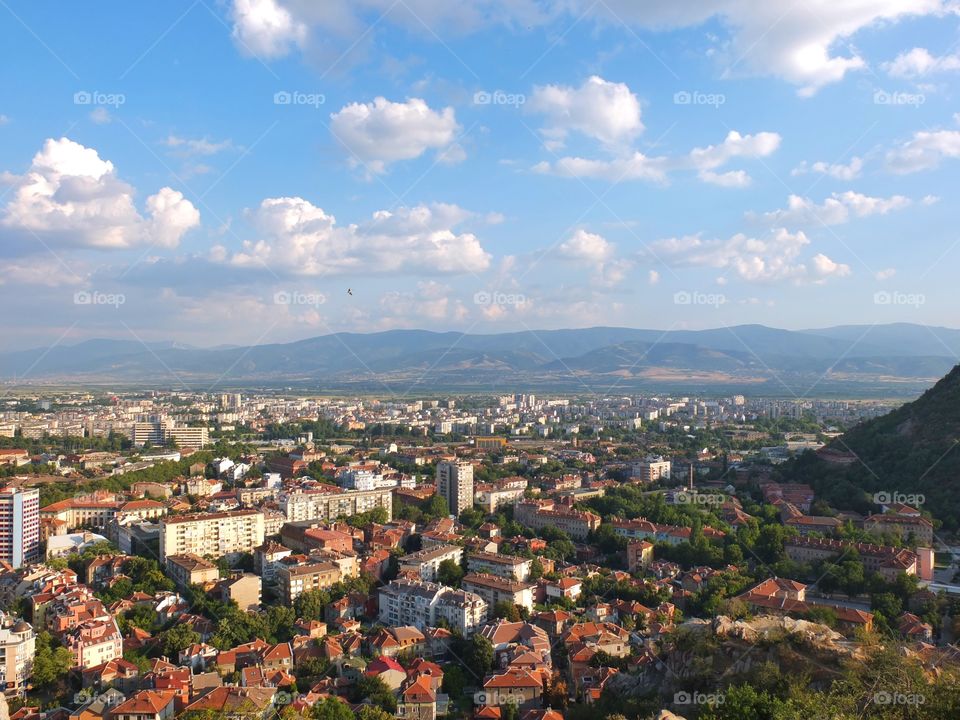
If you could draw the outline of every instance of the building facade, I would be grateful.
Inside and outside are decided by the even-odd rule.
[[[473,506],[474,494],[473,465],[467,462],[456,462],[440,461],[436,467],[436,482],[438,494],[446,500],[451,514],[459,516],[462,511]]]

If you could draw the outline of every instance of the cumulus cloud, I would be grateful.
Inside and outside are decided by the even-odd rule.
[[[535,87],[526,109],[532,112],[545,115],[548,125],[541,130],[550,149],[561,148],[569,132],[575,131],[608,145],[614,145],[632,140],[643,130],[640,102],[626,84],[607,81],[598,76],[591,76],[578,88],[559,85],[549,85]]]
[[[852,180],[860,176],[863,166],[863,160],[859,157],[853,157],[848,164],[836,163],[829,163],[822,161],[811,163],[804,162],[790,172],[794,176],[802,175],[807,173],[825,175],[839,180],[848,181]]]
[[[936,131],[917,131],[912,138],[887,152],[886,161],[888,169],[897,174],[905,174],[934,169],[945,159],[960,159],[960,131],[940,130]]]
[[[740,233],[728,239],[705,240],[698,235],[662,239],[652,244],[652,256],[661,261],[679,267],[707,267],[720,269],[748,282],[792,281],[796,283],[821,283],[833,277],[842,277],[850,274],[850,266],[834,261],[820,252],[806,262],[800,257],[803,249],[811,243],[803,232],[792,233],[783,228],[776,228],[764,237],[753,237]]]
[[[557,253],[560,258],[575,262],[592,270],[594,282],[608,288],[621,283],[633,265],[628,259],[616,258],[616,247],[602,236],[579,228],[567,239],[557,247]]]
[[[383,97],[377,97],[372,103],[350,103],[331,116],[331,132],[349,150],[351,166],[363,165],[371,173],[383,173],[391,163],[418,158],[430,149],[453,154],[445,156],[454,162],[463,156],[454,142],[459,129],[452,106],[435,112],[423,99],[412,98],[402,103],[388,101]]]
[[[291,48],[304,45],[308,31],[306,24],[294,18],[289,9],[278,0],[234,0],[231,9],[231,18],[233,22],[232,36],[239,49],[245,54],[268,58],[276,58],[287,54]]]
[[[455,232],[454,227],[467,217],[466,212],[453,205],[435,205],[376,212],[368,221],[357,225],[339,226],[333,215],[299,197],[267,198],[248,215],[259,239],[243,243],[241,251],[231,254],[221,246],[214,248],[210,259],[236,266],[255,268],[268,267],[275,272],[307,276],[321,276],[345,273],[380,273],[419,272],[427,274],[450,274],[479,272],[489,268],[491,258],[474,234]]]
[[[820,224],[831,225],[843,224],[852,219],[885,214],[908,207],[912,202],[908,197],[895,195],[886,198],[869,196],[853,191],[847,191],[842,193],[834,193],[819,205],[807,198],[792,194],[788,198],[787,207],[763,214],[764,220],[776,225]]]
[[[945,55],[937,57],[932,55],[927,49],[918,47],[906,52],[902,53],[889,63],[885,63],[883,67],[891,76],[906,79],[915,79],[936,73],[960,70],[960,55]]]
[[[0,228],[16,233],[34,233],[49,245],[111,249],[124,249],[142,245],[155,245],[169,248],[176,247],[184,233],[200,224],[200,212],[179,192],[166,187],[146,199],[147,217],[142,216],[134,204],[134,189],[118,178],[112,162],[100,158],[97,151],[65,138],[49,139],[34,157],[30,169],[23,175],[10,178],[14,187],[12,197],[0,212]]]

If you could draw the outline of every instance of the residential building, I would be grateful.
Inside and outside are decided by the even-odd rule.
[[[467,568],[469,572],[480,573],[487,573],[514,580],[525,581],[530,577],[532,558],[527,558],[504,555],[497,553],[477,552],[468,554],[467,561]]]
[[[327,520],[335,520],[371,511],[381,507],[386,511],[388,520],[392,518],[392,488],[384,488],[365,490],[344,491],[332,486],[320,489],[299,489],[280,495],[280,509],[285,514],[288,521]]]
[[[452,560],[459,565],[463,556],[463,548],[452,545],[438,545],[399,558],[399,569],[401,573],[410,572],[416,573],[422,580],[435,581],[441,563],[447,560]]]
[[[72,652],[75,660],[74,666],[83,669],[94,667],[122,657],[123,651],[123,639],[114,618],[110,617],[105,619],[98,619],[82,622],[66,632],[63,636],[64,645]]]
[[[40,559],[40,530],[39,489],[2,488],[0,492],[0,561],[17,568]]]
[[[251,552],[264,541],[264,513],[254,510],[240,510],[226,512],[197,514],[168,517],[161,519],[160,546],[161,559],[174,555],[191,554],[218,558]]]
[[[451,629],[469,636],[482,625],[486,618],[488,607],[486,601],[476,594],[454,589],[431,582],[400,579],[379,588],[379,618],[381,622],[393,626],[410,625],[422,631],[429,627],[435,627],[440,620],[446,620]]]
[[[491,609],[498,603],[503,602],[525,608],[532,613],[534,604],[534,584],[518,581],[484,573],[468,573],[461,581],[462,589],[476,594],[483,598]]]
[[[629,571],[633,573],[647,568],[653,560],[653,554],[654,546],[651,542],[644,540],[633,540],[628,542],[626,550]]]
[[[886,579],[891,580],[901,573],[912,575],[919,575],[920,565],[918,554],[908,549],[876,545],[858,542],[805,537],[794,537],[786,540],[784,546],[785,552],[790,560],[801,563],[812,563],[844,555],[859,558],[866,571],[878,573]]]
[[[25,621],[4,614],[0,623],[0,684],[7,695],[21,696],[25,694],[28,682],[31,677],[35,652],[35,634],[31,625]]]
[[[601,522],[601,517],[593,513],[561,508],[549,501],[531,501],[516,503],[514,514],[514,519],[532,529],[539,530],[548,527],[554,527],[563,531],[573,538],[579,540],[585,540],[589,533],[598,529]]]
[[[282,602],[287,605],[291,605],[304,592],[329,588],[341,579],[341,572],[338,565],[327,562],[288,566],[281,565],[277,573],[277,578]]]
[[[451,514],[458,516],[466,509],[473,507],[474,495],[474,488],[473,467],[471,463],[460,461],[456,462],[442,461],[436,465],[436,484],[438,494],[446,500]]]
[[[224,579],[218,585],[221,597],[224,602],[234,601],[242,611],[256,611],[260,609],[261,601],[261,577],[251,573],[237,573],[232,577]]]

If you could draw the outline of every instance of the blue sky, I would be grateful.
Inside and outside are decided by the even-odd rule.
[[[153,3],[40,3],[0,2],[0,192],[1,330],[12,348],[105,337],[211,345],[286,341],[330,332],[414,328],[482,332],[601,325],[694,329],[752,322],[792,328],[904,321],[956,326],[956,183],[960,157],[958,17],[947,2],[923,0],[763,3],[729,0],[690,2],[442,0],[245,0]]]

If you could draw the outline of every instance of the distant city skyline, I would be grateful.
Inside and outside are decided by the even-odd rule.
[[[886,0],[854,8],[819,1],[792,6],[724,0],[696,4],[518,0],[311,2],[304,0],[231,0],[136,7],[78,4],[47,6],[19,1],[0,6],[0,44],[9,72],[0,105],[0,327],[7,349],[37,348],[103,337],[146,343],[169,340],[203,347],[279,343],[333,333],[409,328],[480,333],[605,326],[676,330],[759,324],[788,330],[907,322],[956,328],[958,244],[955,213],[960,150],[958,17],[944,0]]]

